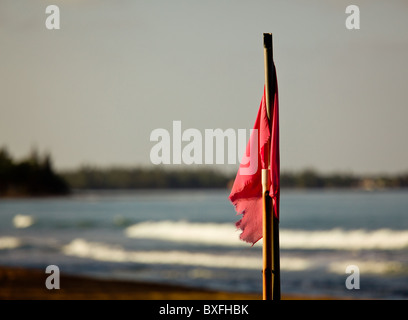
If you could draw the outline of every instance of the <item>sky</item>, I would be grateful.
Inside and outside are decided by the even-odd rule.
[[[408,171],[408,104],[407,78],[408,74],[408,5],[404,0],[336,1],[313,0],[273,1],[191,1],[76,0],[68,1],[18,0],[0,0],[0,147],[5,146],[14,158],[26,157],[33,148],[50,153],[56,170],[74,169],[82,165],[108,166],[115,165],[125,166],[152,165],[149,152],[156,143],[149,140],[151,132],[160,127],[172,132],[173,121],[181,121],[182,130],[194,127],[204,133],[205,129],[249,129],[253,126],[263,91],[264,75],[262,33],[273,32],[274,58],[279,83],[281,171],[313,168],[321,172],[376,173],[399,173]],[[51,4],[58,5],[60,12],[60,30],[47,30],[45,8]],[[346,6],[356,4],[360,11],[360,29],[346,29]],[[227,165],[224,170],[234,170],[238,165]]]

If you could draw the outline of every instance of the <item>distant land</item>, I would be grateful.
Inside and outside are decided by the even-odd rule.
[[[52,165],[51,155],[47,154],[40,156],[37,150],[33,149],[27,157],[19,161],[12,159],[4,146],[0,151],[0,197],[24,197],[69,195],[73,190],[146,189],[193,189],[214,188],[227,189],[231,188],[236,174],[226,173],[219,170],[212,170],[207,167],[197,168],[181,167],[177,169],[164,168],[159,166],[126,168],[122,167],[108,167],[102,168],[95,166],[82,166],[78,169],[54,172]],[[313,169],[306,169],[298,172],[281,172],[281,188],[313,189],[334,188],[348,188],[368,190],[395,189],[408,188],[408,173],[393,175],[358,175],[347,173],[322,174]]]
[[[218,170],[204,169],[187,169],[182,167],[179,169],[165,169],[161,167],[149,167],[123,168],[117,167],[105,168],[101,168],[89,166],[84,166],[79,169],[70,171],[61,172],[61,175],[73,189],[147,189],[170,188],[172,189],[183,188],[195,189],[200,188],[231,188],[236,174],[227,174]],[[287,188],[308,189],[313,188],[317,189],[330,188],[349,188],[369,190],[408,188],[408,173],[399,175],[385,175],[359,176],[347,173],[320,174],[316,170],[310,169],[306,169],[298,172],[281,172],[281,188]]]
[[[37,196],[43,196],[66,195],[70,193],[70,188],[66,181],[60,176],[53,171],[51,157],[49,154],[40,156],[37,150],[33,149],[30,155],[26,158],[20,161],[16,161],[11,157],[6,148],[0,148],[0,197],[14,197]]]

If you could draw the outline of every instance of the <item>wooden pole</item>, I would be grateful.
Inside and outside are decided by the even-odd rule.
[[[262,187],[263,209],[263,300],[280,300],[280,273],[279,240],[279,226],[278,221],[274,216],[272,199],[269,195],[270,182],[269,178],[270,164],[270,145],[265,148],[264,158],[268,164],[268,169],[262,169]],[[273,56],[272,33],[264,33],[264,54],[265,76],[265,95],[267,114],[271,129],[271,108],[275,93],[275,85]]]

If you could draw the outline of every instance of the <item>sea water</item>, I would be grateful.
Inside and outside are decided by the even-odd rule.
[[[0,265],[45,268],[49,265],[57,265],[61,272],[110,279],[138,280],[185,285],[210,289],[246,292],[262,292],[262,241],[252,246],[238,239],[240,231],[235,228],[235,222],[239,219],[228,199],[228,190],[140,190],[136,191],[80,191],[68,197],[33,199],[0,199]],[[303,191],[299,190],[281,190],[280,246],[281,286],[283,294],[331,295],[335,297],[395,299],[408,299],[408,190],[384,191],[333,190]],[[358,266],[359,275],[360,289],[346,288],[347,266]]]

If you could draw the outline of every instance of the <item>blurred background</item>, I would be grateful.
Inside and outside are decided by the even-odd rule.
[[[403,1],[354,1],[360,10],[360,30],[348,30],[345,25],[347,1],[205,1],[52,1],[60,9],[60,30],[49,30],[45,27],[47,2],[38,0],[1,0],[0,5],[0,187],[0,265],[46,268],[49,264],[58,264],[63,272],[104,277],[183,284],[197,287],[260,293],[261,249],[240,242],[233,223],[238,219],[227,195],[239,164],[209,165],[151,165],[149,152],[156,142],[150,141],[150,132],[161,127],[171,132],[173,121],[180,120],[183,129],[252,129],[261,98],[264,80],[262,32],[273,32],[274,57],[279,85],[282,186],[281,206],[282,292],[357,297],[395,298],[408,297],[408,234],[407,203],[408,167],[406,90],[408,43],[407,4]],[[362,289],[351,291],[345,288],[345,269],[350,263],[360,266]]]

